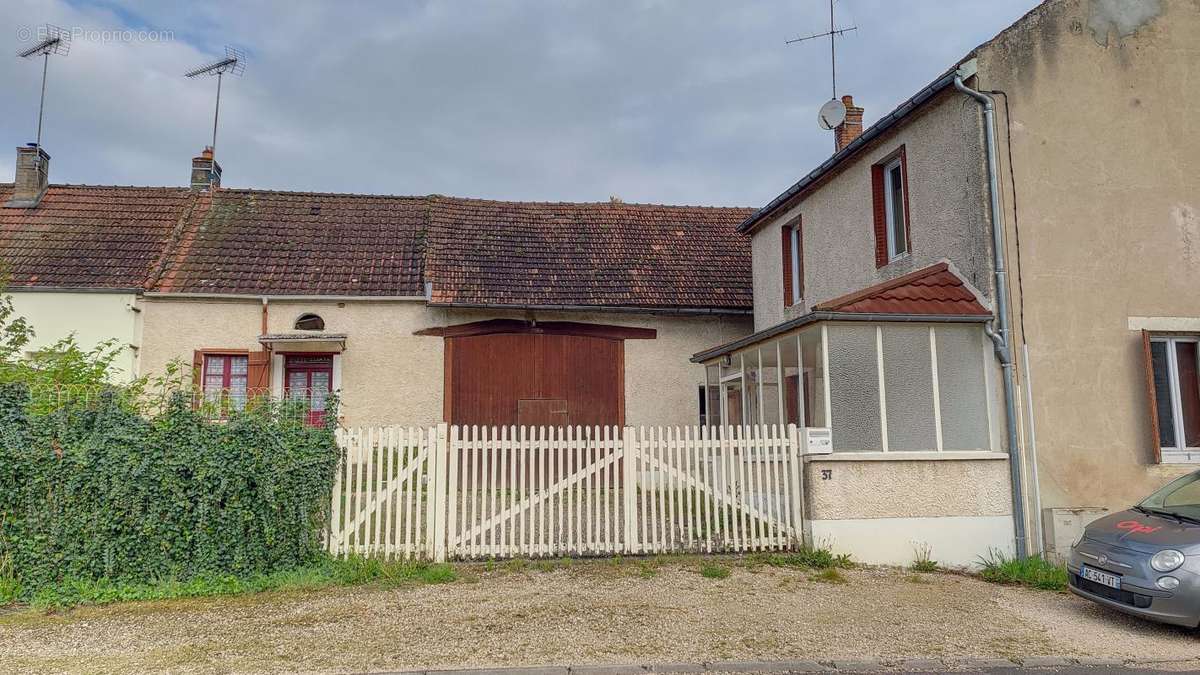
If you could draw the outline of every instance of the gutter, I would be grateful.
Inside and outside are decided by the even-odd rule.
[[[1008,309],[1008,291],[1004,244],[1003,215],[1000,203],[995,124],[994,103],[991,97],[966,86],[963,80],[976,74],[977,62],[973,59],[961,64],[954,74],[953,82],[956,89],[979,103],[983,111],[989,192],[989,202],[993,240],[993,262],[994,266],[996,306],[993,331],[991,322],[984,331],[992,341],[995,353],[1002,366],[1011,485],[1016,555],[1019,559],[1027,557],[1024,498],[1021,455],[1016,418],[1016,389]]]
[[[221,299],[267,301],[348,301],[352,302],[363,301],[397,301],[424,302],[426,298],[422,296],[382,296],[354,295],[278,295],[184,292],[145,292],[144,297],[151,299]]]
[[[992,317],[985,315],[932,315],[815,311],[772,327],[723,345],[693,355],[689,361],[698,364],[755,344],[800,327],[823,321],[843,321],[908,323],[912,322],[929,323],[982,323],[990,321]]]
[[[944,74],[882,118],[844,148],[836,153],[803,178],[753,214],[736,229],[740,233],[746,234],[785,203],[818,181],[844,160],[856,153],[873,140],[887,131],[938,93],[954,84],[957,71],[951,70]]]
[[[4,293],[83,293],[106,294],[121,294],[144,295],[144,289],[133,287],[128,288],[112,287],[80,287],[58,286],[9,286],[4,288]]]
[[[669,315],[722,315],[749,316],[753,314],[753,309],[696,308],[692,307],[670,308],[661,308],[630,306],[553,305],[509,304],[429,302],[428,307],[451,309],[463,309],[556,311],[581,312],[609,312]]]

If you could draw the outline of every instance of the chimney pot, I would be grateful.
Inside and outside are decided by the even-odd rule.
[[[35,208],[40,202],[48,188],[49,154],[34,143],[16,147],[16,166],[14,178],[14,187],[11,199],[3,206],[15,208]]]
[[[206,146],[198,156],[192,159],[191,181],[191,189],[202,191],[217,190],[220,186],[222,170],[220,164],[214,160],[212,148]]]
[[[848,94],[841,97],[842,102],[846,108],[846,114],[843,123],[835,127],[835,150],[840,151],[861,135],[863,128],[863,117],[864,109],[854,105],[853,97]]]

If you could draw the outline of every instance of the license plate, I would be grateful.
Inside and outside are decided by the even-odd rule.
[[[1085,579],[1116,589],[1121,589],[1121,577],[1117,575],[1112,574],[1089,567],[1086,565],[1081,565],[1080,576]]]

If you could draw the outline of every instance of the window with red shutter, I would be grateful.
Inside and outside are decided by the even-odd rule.
[[[781,231],[782,271],[784,298],[784,306],[789,307],[794,304],[792,271],[793,265],[792,242],[792,231],[790,225],[783,225]]]
[[[784,307],[791,307],[801,302],[803,295],[803,251],[801,231],[801,216],[797,217],[781,227],[782,279],[784,294]]]
[[[908,254],[911,250],[911,229],[907,183],[908,179],[905,147],[901,146],[895,153],[881,163],[872,166],[872,184],[876,267],[883,267],[892,261]]]

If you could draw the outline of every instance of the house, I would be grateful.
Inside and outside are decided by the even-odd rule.
[[[27,350],[43,349],[72,334],[82,349],[91,349],[109,340],[116,340],[120,352],[114,365],[125,380],[138,374],[141,336],[141,297],[147,272],[160,258],[188,198],[188,189],[98,188],[79,186],[48,186],[50,157],[43,149],[29,146],[17,148],[16,182],[0,186],[0,237],[3,241],[3,269],[16,314],[27,319],[36,332]]]
[[[836,153],[741,224],[752,239],[755,334],[695,354],[705,368],[711,406],[728,422],[776,419],[830,428],[833,453],[809,458],[806,472],[814,536],[826,535],[847,551],[898,550],[910,539],[940,548],[1011,541],[1010,550],[1062,554],[1094,515],[1129,505],[1200,460],[1200,382],[1196,365],[1200,318],[1197,200],[1200,196],[1200,135],[1193,132],[1200,89],[1190,85],[1200,72],[1200,8],[1183,1],[1124,3],[1078,0],[1047,0],[863,131],[861,110],[846,96],[847,119],[836,131]]]
[[[705,415],[702,376],[688,363],[688,355],[704,346],[749,333],[751,299],[747,240],[735,230],[751,209],[600,203],[581,204],[504,202],[434,196],[410,197],[285,192],[220,188],[221,168],[208,151],[193,159],[191,187],[145,188],[48,184],[48,155],[38,164],[27,160],[31,149],[20,148],[15,185],[1,187],[0,249],[11,276],[9,288],[41,332],[49,327],[120,336],[134,347],[129,372],[151,376],[167,373],[170,363],[190,365],[203,396],[228,398],[236,405],[257,392],[308,399],[318,420],[328,391],[340,392],[344,423],[357,426],[390,424],[585,425],[699,424]]]

